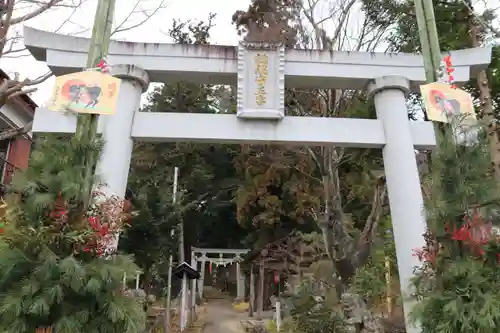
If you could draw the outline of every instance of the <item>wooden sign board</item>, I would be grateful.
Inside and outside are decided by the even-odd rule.
[[[471,96],[468,92],[457,88],[453,88],[447,83],[437,82],[420,86],[423,101],[426,109],[429,120],[448,123],[454,118],[461,115],[464,123],[475,123],[476,117]]]
[[[62,76],[56,78],[55,86],[52,97],[47,108],[53,111],[64,111],[69,110],[80,113],[86,113],[106,115],[113,115],[116,111],[116,107],[121,80],[109,75],[94,71],[85,71]]]

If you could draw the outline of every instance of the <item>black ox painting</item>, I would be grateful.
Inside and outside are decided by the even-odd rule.
[[[118,94],[121,81],[113,76],[94,71],[87,71],[61,76],[56,78],[56,82],[52,98],[49,104],[48,109],[55,111],[71,110],[80,113],[89,113],[105,115],[111,115],[115,113]]]
[[[457,88],[453,88],[447,83],[438,82],[420,86],[422,97],[429,120],[440,122],[448,123],[452,121],[452,119],[460,118],[464,124],[468,123],[471,124],[475,123],[476,117],[472,101],[471,95],[462,89]]]

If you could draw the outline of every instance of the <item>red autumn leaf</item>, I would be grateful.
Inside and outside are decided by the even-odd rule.
[[[463,226],[457,230],[453,231],[452,235],[452,239],[458,241],[467,241],[471,239],[471,235],[470,231],[469,226]]]

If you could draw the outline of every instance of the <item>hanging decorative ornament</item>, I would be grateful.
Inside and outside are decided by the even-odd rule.
[[[0,223],[0,233],[3,233],[4,231],[5,224],[4,223]]]
[[[274,275],[274,282],[277,286],[279,284],[280,280],[280,276],[277,270],[275,270]]]
[[[98,63],[96,67],[98,68],[100,72],[105,73],[109,73],[109,67],[105,58],[104,58],[102,59],[101,59],[99,63]]]
[[[476,118],[471,95],[467,92],[456,87],[453,73],[455,70],[453,67],[451,56],[447,55],[442,60],[440,69],[438,71],[438,82],[427,84],[420,87],[423,101],[429,120],[447,123],[451,122],[454,116],[464,116],[462,124],[474,124]]]
[[[445,56],[443,60],[444,62],[445,72],[444,70],[446,77],[446,81],[450,84],[451,88],[456,89],[456,85],[454,83],[454,78],[453,73],[455,70],[453,67],[451,57],[450,55],[446,56]]]

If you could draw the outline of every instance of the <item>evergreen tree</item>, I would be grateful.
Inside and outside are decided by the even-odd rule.
[[[103,198],[102,193],[96,192],[91,204],[81,202],[83,156],[99,156],[102,144],[99,140],[89,140],[74,135],[73,139],[49,137],[39,139],[26,172],[17,174],[4,204],[6,212],[1,221],[2,225],[0,236],[0,331],[8,333],[32,333],[38,328],[48,328],[60,333],[64,332],[71,333],[139,332],[144,328],[145,316],[142,306],[138,300],[128,295],[123,288],[124,275],[134,277],[138,269],[130,257],[118,255],[107,250],[109,245],[129,217],[124,213],[123,201],[113,197]]]
[[[425,236],[426,244],[423,249],[417,250],[416,255],[422,260],[422,266],[417,269],[414,284],[416,288],[416,296],[420,301],[412,313],[413,319],[421,323],[424,333],[498,332],[500,321],[500,295],[490,292],[496,289],[500,280],[499,252],[500,246],[497,235],[494,231],[494,224],[498,224],[498,200],[495,183],[492,174],[486,131],[479,127],[477,140],[468,140],[466,145],[458,145],[450,133],[458,130],[449,128],[447,136],[439,136],[439,150],[433,154],[431,173],[427,182],[430,195],[426,203],[428,230]]]
[[[497,254],[498,245],[493,226],[498,223],[498,191],[493,176],[496,170],[490,166],[498,164],[498,113],[495,109],[500,95],[498,69],[498,48],[494,48],[492,63],[487,71],[481,71],[465,87],[476,100],[476,112],[481,123],[488,129],[478,128],[478,140],[468,140],[466,144],[456,144],[457,140],[452,135],[457,129],[447,128],[448,138],[439,134],[438,143],[439,150],[433,153],[430,174],[425,176],[423,188],[426,195],[425,207],[428,227],[425,237],[427,244],[416,253],[422,261],[422,266],[417,269],[415,278],[416,296],[420,301],[413,314],[414,319],[421,323],[424,333],[497,332],[500,324],[498,313],[500,298],[489,291],[498,286],[499,270]],[[475,13],[472,1],[446,0],[433,2],[440,47],[445,51],[476,47],[487,43],[487,36],[492,32],[485,26],[490,26],[494,16],[491,10]],[[377,26],[391,27],[391,33],[388,37],[389,49],[395,52],[420,52],[420,41],[416,32],[417,23],[413,1],[375,0],[363,0],[364,9],[371,22]],[[414,100],[419,100],[419,96],[414,96]]]

